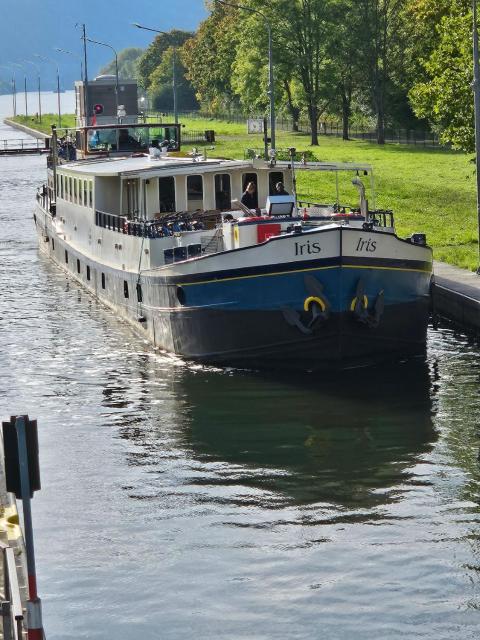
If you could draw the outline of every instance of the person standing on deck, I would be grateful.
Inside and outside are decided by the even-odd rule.
[[[241,203],[248,208],[254,210],[258,209],[258,196],[255,183],[253,182],[249,182],[243,194],[241,199]]]

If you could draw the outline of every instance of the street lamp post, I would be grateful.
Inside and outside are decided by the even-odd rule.
[[[65,54],[78,58],[80,61],[80,69],[81,73],[80,78],[85,83],[83,70],[83,61],[81,56],[68,50],[60,48],[55,48],[56,51]],[[85,116],[88,117],[86,105],[86,95],[85,84],[84,85],[84,108]],[[80,114],[79,114],[76,106],[76,112],[77,118],[80,118]],[[77,98],[76,100],[76,105],[78,104]]]
[[[276,128],[275,107],[274,84],[273,48],[271,23],[268,20],[264,13],[255,9],[241,5],[228,2],[224,0],[215,0],[217,3],[236,8],[256,14],[262,17],[268,32],[268,47],[269,69],[269,87],[268,92],[270,100],[270,126],[271,148],[274,151],[276,147]]]
[[[478,250],[479,252],[477,274],[480,275],[480,72],[479,49],[479,37],[477,17],[477,0],[473,0],[473,56],[474,78],[473,86],[474,92],[475,116],[475,137],[476,159],[477,204],[478,238]]]
[[[39,66],[35,63],[31,61],[25,59],[25,63],[33,65],[36,70],[37,70],[38,88],[38,109],[39,121],[41,124],[42,120],[41,96],[41,85],[40,70]]]
[[[57,91],[58,118],[58,126],[60,129],[62,125],[61,120],[61,110],[60,87],[60,81],[59,68],[58,63],[54,60],[48,57],[39,55],[40,54],[33,54],[38,58],[44,61],[49,62],[55,65],[56,69]]]
[[[25,117],[28,118],[28,108],[27,87],[27,78],[26,71],[25,67],[21,64],[12,62],[11,64],[18,67],[24,71],[24,90],[25,112]]]
[[[12,67],[5,65],[0,65],[0,67],[7,69],[12,73],[11,83],[12,87],[12,107],[14,118],[17,114],[16,105],[16,84],[15,71]]]
[[[91,43],[107,47],[111,49],[114,53],[115,57],[115,64],[116,86],[116,91],[115,89],[116,97],[116,113],[117,121],[118,123],[119,117],[118,113],[119,109],[119,84],[118,63],[118,59],[117,52],[114,47],[108,44],[88,38],[85,38],[85,40]]]
[[[173,48],[173,78],[172,82],[173,94],[173,98],[174,118],[175,124],[178,124],[178,111],[177,88],[177,78],[176,65],[177,51],[177,47],[174,43]],[[133,27],[134,26],[140,29],[145,30],[164,35],[170,35],[166,32],[141,25],[137,23],[133,23]]]

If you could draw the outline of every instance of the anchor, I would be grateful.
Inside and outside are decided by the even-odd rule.
[[[305,299],[303,310],[308,316],[304,320],[299,312],[290,307],[283,307],[282,312],[287,323],[298,328],[304,335],[312,335],[316,324],[327,320],[330,314],[331,305],[323,290],[323,286],[314,276],[306,275],[304,277],[305,288],[310,295]]]
[[[351,304],[350,309],[353,314],[354,318],[360,322],[365,324],[372,328],[377,328],[384,311],[384,290],[381,290],[378,294],[373,307],[372,311],[368,311],[368,298],[365,293],[364,284],[361,278],[357,284],[356,293]]]

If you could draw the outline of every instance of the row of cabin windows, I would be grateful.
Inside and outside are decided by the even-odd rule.
[[[74,204],[83,206],[93,208],[93,181],[61,174],[57,174],[57,193],[59,197]]]
[[[223,211],[231,209],[231,200],[232,196],[231,187],[231,175],[225,174],[215,174],[215,208]],[[174,177],[161,177],[159,180],[159,194],[160,212],[164,213],[175,212],[176,208],[176,202],[175,181]],[[199,209],[203,207],[204,190],[203,183],[203,177],[200,175],[189,175],[187,178],[187,195],[188,209]],[[269,195],[275,195],[275,185],[279,182],[284,182],[284,176],[283,172],[270,172],[269,177]],[[242,175],[242,190],[245,191],[246,187],[249,182],[253,182],[258,188],[258,174],[253,172],[251,173],[246,173]]]
[[[137,283],[136,287],[137,299],[138,302],[143,302],[143,298],[142,287],[140,283]],[[129,290],[128,281],[124,280],[124,296],[127,300],[129,297]],[[101,286],[104,291],[106,288],[106,278],[104,273],[102,271],[101,276]],[[86,267],[86,277],[87,281],[91,281],[91,269],[88,264]],[[81,263],[78,258],[76,261],[77,274],[81,274]],[[65,250],[64,254],[65,258],[65,263],[68,264],[69,262],[69,257],[68,250]],[[52,238],[52,249],[55,249],[54,241]]]

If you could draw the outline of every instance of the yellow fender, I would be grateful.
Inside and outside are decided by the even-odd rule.
[[[357,297],[355,296],[352,301],[350,307],[350,311],[354,312],[357,302]],[[365,310],[368,308],[368,297],[365,295],[363,295],[363,298],[362,305]]]
[[[323,313],[324,312],[326,311],[326,305],[324,301],[320,298],[315,296],[311,296],[307,298],[306,299],[304,303],[304,311],[308,312],[312,303],[317,303],[320,307]]]

